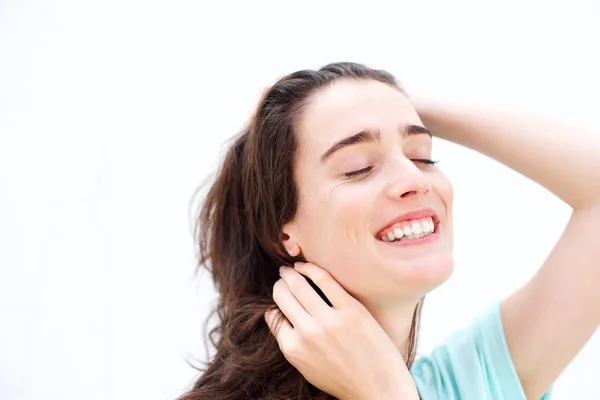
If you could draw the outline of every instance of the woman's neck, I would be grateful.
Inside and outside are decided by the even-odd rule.
[[[401,353],[406,362],[408,355],[409,337],[413,321],[414,312],[419,300],[413,301],[406,301],[393,304],[370,304],[363,302],[365,306],[392,340],[396,347]]]

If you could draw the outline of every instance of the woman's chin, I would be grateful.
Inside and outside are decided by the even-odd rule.
[[[388,264],[388,268],[392,268],[390,272],[396,276],[402,286],[407,286],[419,291],[428,292],[439,286],[447,280],[452,274],[454,267],[454,260],[451,253],[436,252],[428,254],[409,260],[397,260]]]

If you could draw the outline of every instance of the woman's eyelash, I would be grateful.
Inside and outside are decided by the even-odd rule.
[[[346,173],[345,174],[346,177],[350,178],[369,173],[374,168],[371,166],[358,170]],[[411,161],[425,164],[430,165],[434,165],[438,163],[438,161],[436,160],[424,159],[412,159]]]
[[[423,159],[413,159],[410,161],[422,163],[430,165],[434,165],[438,163],[438,161],[437,160]]]
[[[358,170],[346,173],[345,174],[346,177],[350,178],[354,177],[368,173],[372,170],[373,167],[370,166],[359,170]]]

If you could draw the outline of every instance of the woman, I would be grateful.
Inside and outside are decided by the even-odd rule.
[[[250,124],[234,141],[201,210],[199,225],[200,263],[210,269],[220,296],[218,307],[219,324],[210,335],[217,352],[194,386],[181,400],[220,399],[441,399],[547,399],[552,384],[593,333],[600,323],[600,247],[594,242],[600,235],[599,143],[574,136],[575,131],[552,124],[469,110],[408,97],[389,73],[353,63],[335,63],[316,71],[299,71],[281,79],[265,93]],[[431,158],[431,134],[459,143],[490,156],[543,185],[574,208],[564,234],[536,276],[520,290],[476,319],[471,327],[452,336],[429,355],[415,360],[420,311],[424,296],[445,281],[452,273],[452,187]]]

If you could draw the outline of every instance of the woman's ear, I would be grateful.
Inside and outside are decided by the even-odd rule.
[[[299,243],[289,234],[286,232],[288,231],[287,226],[284,226],[282,233],[282,241],[283,245],[287,252],[291,257],[296,257],[301,254],[301,249]]]

